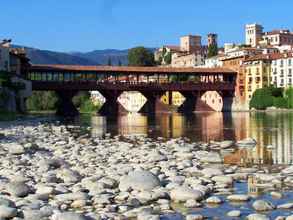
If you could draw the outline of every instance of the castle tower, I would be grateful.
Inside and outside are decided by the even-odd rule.
[[[196,50],[200,47],[201,47],[201,36],[193,35],[189,35],[185,36],[182,36],[180,39],[180,50],[183,51],[188,52],[192,52]]]
[[[217,45],[217,36],[218,38],[217,34],[213,33],[209,33],[211,34],[208,34],[208,47],[210,47],[212,45]]]
[[[256,47],[258,45],[259,41],[261,41],[263,33],[263,27],[261,25],[257,24],[248,24],[245,26],[246,44],[247,45],[251,45],[249,46]]]

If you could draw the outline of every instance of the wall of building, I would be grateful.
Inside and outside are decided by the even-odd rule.
[[[5,71],[10,71],[10,59],[9,50],[9,46],[4,45],[0,44],[0,70]]]
[[[271,80],[271,84],[273,84],[277,86],[277,87],[281,87],[286,88],[290,86],[293,86],[293,57],[291,56],[289,57],[285,57],[273,60],[272,61],[272,67]]]

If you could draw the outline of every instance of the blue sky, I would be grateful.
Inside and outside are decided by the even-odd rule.
[[[279,28],[293,29],[293,0],[203,0],[87,0],[2,0],[1,4],[0,23],[0,38],[12,38],[14,43],[44,49],[60,51],[87,51],[110,48],[123,49],[141,45],[148,47],[155,47],[165,44],[178,44],[180,35],[191,34],[199,34],[203,36],[210,32],[218,33],[220,44],[227,42],[244,42],[244,24],[249,23],[260,23],[268,30]]]

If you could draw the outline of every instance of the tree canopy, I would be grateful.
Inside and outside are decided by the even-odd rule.
[[[130,49],[128,53],[128,65],[131,66],[153,66],[155,65],[154,54],[150,51],[147,49],[143,47],[136,47],[131,49]]]
[[[218,54],[218,46],[215,44],[213,44],[209,46],[208,49],[208,58],[215,56]]]

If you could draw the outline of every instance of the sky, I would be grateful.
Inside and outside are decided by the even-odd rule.
[[[12,39],[15,44],[50,50],[67,52],[78,51],[84,52],[101,49],[124,49],[137,46],[156,47],[163,45],[179,45],[179,37],[188,34],[202,35],[204,44],[208,33],[217,33],[220,45],[226,42],[232,42],[239,43],[244,42],[244,27],[246,23],[261,23],[267,31],[282,28],[293,30],[293,0],[287,0],[170,0],[2,0],[0,6],[0,39]]]

